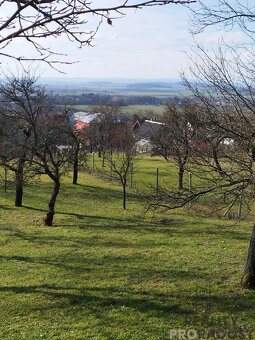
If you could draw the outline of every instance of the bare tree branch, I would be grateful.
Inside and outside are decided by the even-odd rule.
[[[103,21],[105,21],[112,26],[113,21],[124,16],[128,10],[156,6],[160,6],[172,4],[180,5],[189,4],[196,2],[195,0],[188,0],[184,1],[176,0],[162,0],[140,1],[134,2],[127,0],[115,6],[111,3],[102,7],[97,7],[93,1],[86,0],[82,1],[78,0],[13,0],[7,1],[0,2],[0,13],[9,13],[0,17],[0,55],[20,61],[31,60],[36,60],[45,62],[51,66],[57,63],[65,63],[67,62],[59,60],[61,55],[45,46],[44,38],[52,37],[57,38],[64,35],[72,42],[78,43],[80,47],[85,46],[91,46],[94,38]],[[24,42],[33,46],[36,52],[39,57],[29,57],[25,55],[21,55],[12,54],[4,50],[9,46],[15,43],[16,39],[24,39]],[[50,58],[57,55],[57,60]]]

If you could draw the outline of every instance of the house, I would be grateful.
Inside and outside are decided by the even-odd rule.
[[[158,132],[164,123],[159,122],[150,120],[146,120],[143,122],[138,124],[140,125],[134,130],[134,133],[137,139],[146,139],[150,141],[153,136]]]
[[[80,111],[73,113],[73,120],[76,122],[84,123],[79,125],[83,126],[88,126],[93,120],[97,118],[99,114],[92,114],[88,112]]]
[[[141,139],[136,142],[136,152],[141,153],[151,153],[152,151],[153,146],[152,142],[147,140],[148,139]]]
[[[160,130],[164,124],[164,123],[154,121],[150,120],[145,120],[144,122],[136,121],[133,127],[134,134],[137,141],[136,144],[136,148],[137,152],[142,153],[151,153],[153,146],[152,140],[154,136],[160,133]]]

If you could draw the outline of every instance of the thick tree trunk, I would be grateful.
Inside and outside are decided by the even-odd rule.
[[[255,289],[255,225],[254,225],[252,233],[249,247],[248,252],[248,254],[244,270],[243,275],[241,282],[241,286],[242,288],[251,289]]]
[[[78,177],[79,161],[79,154],[80,146],[78,143],[75,149],[74,156],[73,173],[73,184],[77,184]]]
[[[183,183],[184,169],[185,168],[181,167],[179,169],[179,189],[182,190],[183,188]]]
[[[54,188],[51,199],[49,203],[49,210],[45,219],[45,225],[48,226],[52,226],[53,219],[55,211],[54,211],[56,199],[59,192],[60,187],[60,183],[59,180],[56,180],[54,183]]]
[[[24,159],[20,158],[19,161],[17,170],[15,173],[15,177],[16,193],[15,202],[15,206],[20,207],[22,206],[23,190],[23,181],[24,163],[25,163]]]

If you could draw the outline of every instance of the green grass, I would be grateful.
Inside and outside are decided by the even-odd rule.
[[[149,114],[147,113],[159,114],[163,114],[165,106],[163,105],[130,105],[126,106],[121,106],[121,113],[126,114],[137,114],[141,116],[145,115],[145,116]],[[91,110],[93,106],[89,105],[73,105],[72,107],[77,109],[80,110],[86,110],[90,111]]]
[[[0,188],[1,221],[0,226],[0,339],[135,339],[169,339],[169,331],[173,328],[204,328],[201,324],[203,316],[237,316],[237,328],[254,328],[254,292],[239,290],[239,284],[247,252],[252,225],[244,222],[234,225],[228,221],[215,219],[184,210],[148,215],[142,220],[143,197],[132,191],[128,191],[127,211],[122,210],[121,186],[114,182],[108,182],[86,173],[82,173],[77,186],[71,185],[71,177],[64,178],[57,203],[54,227],[43,227],[42,220],[46,213],[48,199],[53,186],[46,176],[36,183],[26,186],[24,194],[24,208],[13,207],[14,193],[12,188],[6,193]],[[202,301],[197,315],[195,308],[195,294],[197,285],[211,290],[210,308],[207,313]],[[163,165],[162,160],[147,157],[136,164],[145,171],[148,178],[153,178],[155,165]],[[185,326],[185,316],[199,316],[199,325]],[[173,181],[175,171],[168,181]]]
[[[156,168],[160,169],[159,170],[159,186],[168,188],[177,189],[178,187],[178,170],[173,162],[167,162],[161,157],[152,157],[148,156],[138,155],[134,161],[133,188],[139,192],[148,192],[153,193],[156,185]],[[105,167],[102,166],[103,158],[99,158],[96,152],[94,156],[95,172],[104,176],[109,179],[110,175],[110,169],[109,162],[105,161]],[[92,154],[87,154],[87,169],[92,172],[93,163],[92,158]],[[188,175],[187,172],[184,178],[184,183],[187,187],[188,183]],[[112,176],[113,178],[118,179],[117,175],[113,173]],[[130,185],[130,174],[128,177],[128,185]]]

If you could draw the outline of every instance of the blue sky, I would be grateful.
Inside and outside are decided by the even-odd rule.
[[[67,38],[63,37],[56,39],[48,40],[48,45],[60,52],[69,54],[68,59],[74,62],[79,61],[71,65],[62,65],[60,69],[66,73],[65,77],[111,78],[115,77],[152,79],[157,78],[179,78],[179,72],[187,69],[188,63],[188,59],[184,52],[189,52],[193,39],[189,31],[189,18],[190,12],[185,6],[170,4],[167,6],[162,6],[147,8],[140,10],[130,10],[125,17],[114,21],[112,27],[106,23],[102,25],[94,41],[94,47],[85,47],[81,49],[74,44],[67,42]],[[214,30],[208,31],[195,38],[205,44],[210,44],[217,43],[220,33]],[[43,77],[57,77],[62,76],[45,65],[41,64],[39,65],[40,72]],[[239,42],[242,38],[241,32],[233,32],[225,33],[225,38]],[[23,45],[20,40],[14,47],[22,50]],[[13,68],[13,64],[8,61],[8,66],[5,62],[2,67]]]
[[[175,5],[149,8],[137,11],[130,11],[125,18],[113,21],[113,27],[106,24],[102,26],[95,39],[93,48],[76,49],[72,46],[70,55],[75,59],[81,61],[77,64],[65,68],[68,76],[103,77],[147,78],[174,78],[178,77],[178,72],[185,61],[185,57],[181,50],[188,48],[190,36],[188,32],[188,10],[183,7]]]

